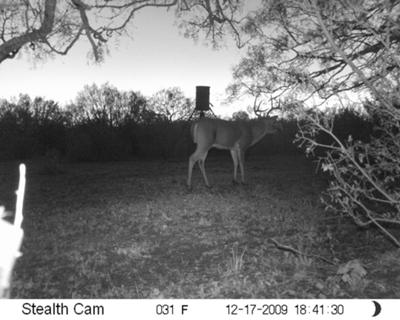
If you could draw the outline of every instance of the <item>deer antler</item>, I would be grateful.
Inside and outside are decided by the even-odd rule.
[[[266,112],[266,115],[264,116],[268,117],[272,111],[277,110],[282,110],[280,100],[279,100],[278,104],[279,105],[274,107],[273,102],[274,101],[271,95],[271,108],[267,109],[268,108],[262,109],[261,106],[263,102],[264,101],[257,102],[260,96],[261,95],[257,95],[256,97],[255,95],[253,106],[254,113],[259,116],[264,113]]]
[[[270,113],[275,110],[282,110],[281,103],[280,99],[278,102],[278,106],[274,107],[273,104],[273,99],[271,96],[271,108],[267,111],[266,116],[267,117],[269,117]]]
[[[259,95],[257,95],[256,97],[255,95],[253,106],[253,110],[256,115],[257,115],[262,112],[264,112],[260,109],[262,102],[261,100],[257,105],[257,101],[259,97]]]

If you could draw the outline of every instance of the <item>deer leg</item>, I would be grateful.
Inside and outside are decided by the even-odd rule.
[[[192,185],[192,176],[193,168],[196,162],[198,162],[199,167],[201,171],[205,182],[208,188],[210,186],[206,175],[204,163],[207,156],[208,151],[201,151],[197,150],[190,156],[189,160],[188,173],[187,185],[190,189]]]
[[[197,160],[195,157],[195,153],[193,153],[190,157],[189,159],[188,172],[188,173],[187,185],[190,189],[192,185],[192,173],[194,164],[198,161]]]
[[[244,157],[244,151],[240,149],[238,149],[237,154],[239,160],[239,164],[241,175],[241,181],[244,185],[245,184],[245,180],[244,165],[245,160]]]
[[[233,174],[233,179],[234,183],[237,183],[237,175],[238,161],[239,160],[237,154],[236,150],[232,149],[230,151],[232,157],[234,169]]]
[[[208,152],[206,152],[203,157],[200,158],[198,163],[204,179],[205,183],[207,187],[211,187],[210,186],[206,173],[205,166],[205,162],[207,155]]]

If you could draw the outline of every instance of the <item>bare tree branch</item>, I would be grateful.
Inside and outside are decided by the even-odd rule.
[[[6,59],[13,58],[18,53],[22,46],[30,42],[41,41],[45,41],[46,36],[49,35],[52,30],[54,22],[57,0],[46,0],[45,3],[44,19],[40,28],[26,33],[6,41],[0,45],[0,63]]]

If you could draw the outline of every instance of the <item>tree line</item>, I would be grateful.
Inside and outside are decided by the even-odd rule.
[[[164,155],[166,142],[153,143],[156,137],[165,138],[161,131],[173,122],[175,128],[180,121],[188,117],[192,102],[185,96],[180,88],[172,88],[161,90],[151,97],[146,97],[139,92],[129,91],[121,91],[107,83],[100,86],[95,84],[85,86],[83,90],[79,92],[74,102],[62,107],[56,102],[39,97],[32,98],[25,94],[10,100],[4,99],[0,100],[0,160],[27,159],[56,153],[61,157],[71,160],[114,160],[137,155],[152,156]],[[154,145],[159,145],[157,151]]]
[[[73,102],[61,107],[57,102],[39,97],[32,98],[27,95],[20,95],[18,99],[10,100],[0,100],[0,160],[22,160],[46,157],[55,157],[59,160],[74,161],[97,161],[126,160],[136,158],[184,159],[193,151],[194,145],[190,136],[190,117],[194,103],[185,96],[179,88],[161,90],[151,97],[146,97],[139,92],[129,91],[121,91],[107,83],[100,86],[93,84],[84,87]],[[283,130],[277,134],[265,137],[259,144],[249,151],[249,155],[295,154],[301,152],[293,141],[299,126],[296,117],[286,117],[281,120]],[[356,139],[364,139],[371,133],[371,124],[369,119],[352,109],[345,109],[334,112],[337,134],[345,140],[349,133]],[[246,121],[250,116],[244,111],[238,111],[232,115],[231,120]]]

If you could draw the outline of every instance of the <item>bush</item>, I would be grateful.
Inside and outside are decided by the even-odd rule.
[[[400,224],[400,110],[389,104],[385,105],[378,104],[368,108],[371,115],[371,119],[375,119],[375,126],[370,135],[363,141],[354,139],[350,133],[345,140],[343,135],[341,140],[334,131],[335,122],[317,113],[302,112],[304,120],[297,140],[306,150],[307,154],[315,154],[316,149],[324,149],[317,155],[323,170],[331,175],[329,187],[326,192],[324,200],[326,207],[342,214],[348,215],[360,226],[364,227],[372,225],[380,230],[400,248],[400,241],[389,230],[387,226]],[[322,134],[326,136],[324,140],[318,139]]]

